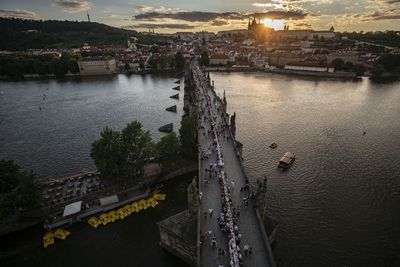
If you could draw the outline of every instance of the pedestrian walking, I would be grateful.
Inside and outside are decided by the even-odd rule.
[[[250,245],[246,244],[244,246],[244,251],[246,258],[248,256],[249,250],[249,246]]]

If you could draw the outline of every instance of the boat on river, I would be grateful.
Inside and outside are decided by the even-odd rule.
[[[277,146],[277,143],[273,142],[275,143],[273,143],[268,147],[273,148],[277,148],[278,144]]]
[[[279,160],[278,167],[280,167],[286,169],[290,167],[293,163],[295,161],[295,157],[294,153],[290,152],[286,152],[283,157]]]

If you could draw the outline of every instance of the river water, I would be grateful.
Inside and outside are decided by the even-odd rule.
[[[168,75],[137,75],[131,76],[120,75],[112,77],[102,77],[60,81],[52,80],[17,82],[0,82],[0,158],[14,159],[22,166],[27,169],[33,169],[42,179],[75,174],[82,171],[96,169],[90,155],[90,145],[100,134],[101,129],[107,125],[117,130],[122,129],[130,121],[137,120],[141,122],[144,129],[149,130],[154,140],[159,140],[163,134],[157,131],[159,127],[170,122],[174,123],[174,130],[178,130],[182,114],[183,98],[183,85],[181,92],[171,89],[177,79]],[[165,108],[175,104],[178,106],[178,113],[166,112]],[[177,101],[168,97],[180,92],[181,99]]]
[[[248,175],[253,178],[267,176],[268,182],[268,214],[279,223],[275,251],[276,262],[283,266],[400,266],[400,93],[400,83],[374,84],[367,79],[356,82],[293,77],[253,73],[216,73],[211,76],[221,97],[225,89],[229,113],[237,112],[237,139],[244,144],[243,156]],[[288,171],[280,171],[277,167],[277,161],[287,150],[296,154],[296,161]],[[279,144],[275,150],[268,147],[273,141]]]
[[[366,79],[357,82],[291,77],[273,74],[249,73],[213,73],[212,77],[220,95],[225,89],[228,102],[228,112],[237,112],[237,137],[244,145],[245,166],[251,179],[266,175],[268,179],[268,214],[279,224],[274,251],[277,263],[282,266],[399,266],[400,244],[400,157],[400,83],[375,85]],[[168,75],[125,76],[119,75],[112,78],[54,81],[0,82],[0,158],[15,159],[24,169],[33,169],[41,179],[64,176],[95,168],[90,157],[90,145],[105,124],[119,130],[130,121],[138,119],[157,141],[163,134],[157,131],[159,126],[171,122],[178,129],[182,112],[183,91],[179,101],[171,99],[175,78]],[[5,265],[16,266],[72,266],[114,264],[120,266],[185,266],[160,248],[156,222],[186,208],[185,191],[190,175],[171,183],[166,189],[170,197],[164,206],[94,231],[86,223],[72,227],[72,237],[45,250],[41,246],[42,229],[34,228],[2,238],[0,244],[0,256],[10,255],[4,258]],[[276,168],[276,162],[287,150],[296,153],[296,163],[284,173]],[[167,106],[178,104],[178,114],[164,111]],[[268,147],[271,142],[278,142],[278,148],[273,150]]]

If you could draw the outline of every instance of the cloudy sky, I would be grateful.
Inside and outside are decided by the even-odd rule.
[[[111,0],[0,0],[0,16],[37,19],[78,20],[86,20],[86,12],[89,12],[92,21],[103,23],[114,26],[141,30],[155,29],[156,32],[195,31],[215,31],[245,28],[250,14],[256,13],[266,24],[279,28],[285,23],[290,25],[291,29],[302,29],[311,28],[319,30],[329,29],[333,25],[337,31],[353,31],[400,30],[400,0],[121,0],[117,1]]]

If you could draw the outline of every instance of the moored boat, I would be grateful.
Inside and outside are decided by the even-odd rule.
[[[294,153],[290,152],[286,152],[283,157],[279,160],[278,167],[281,167],[285,169],[289,168],[293,163],[295,159],[295,157]]]

